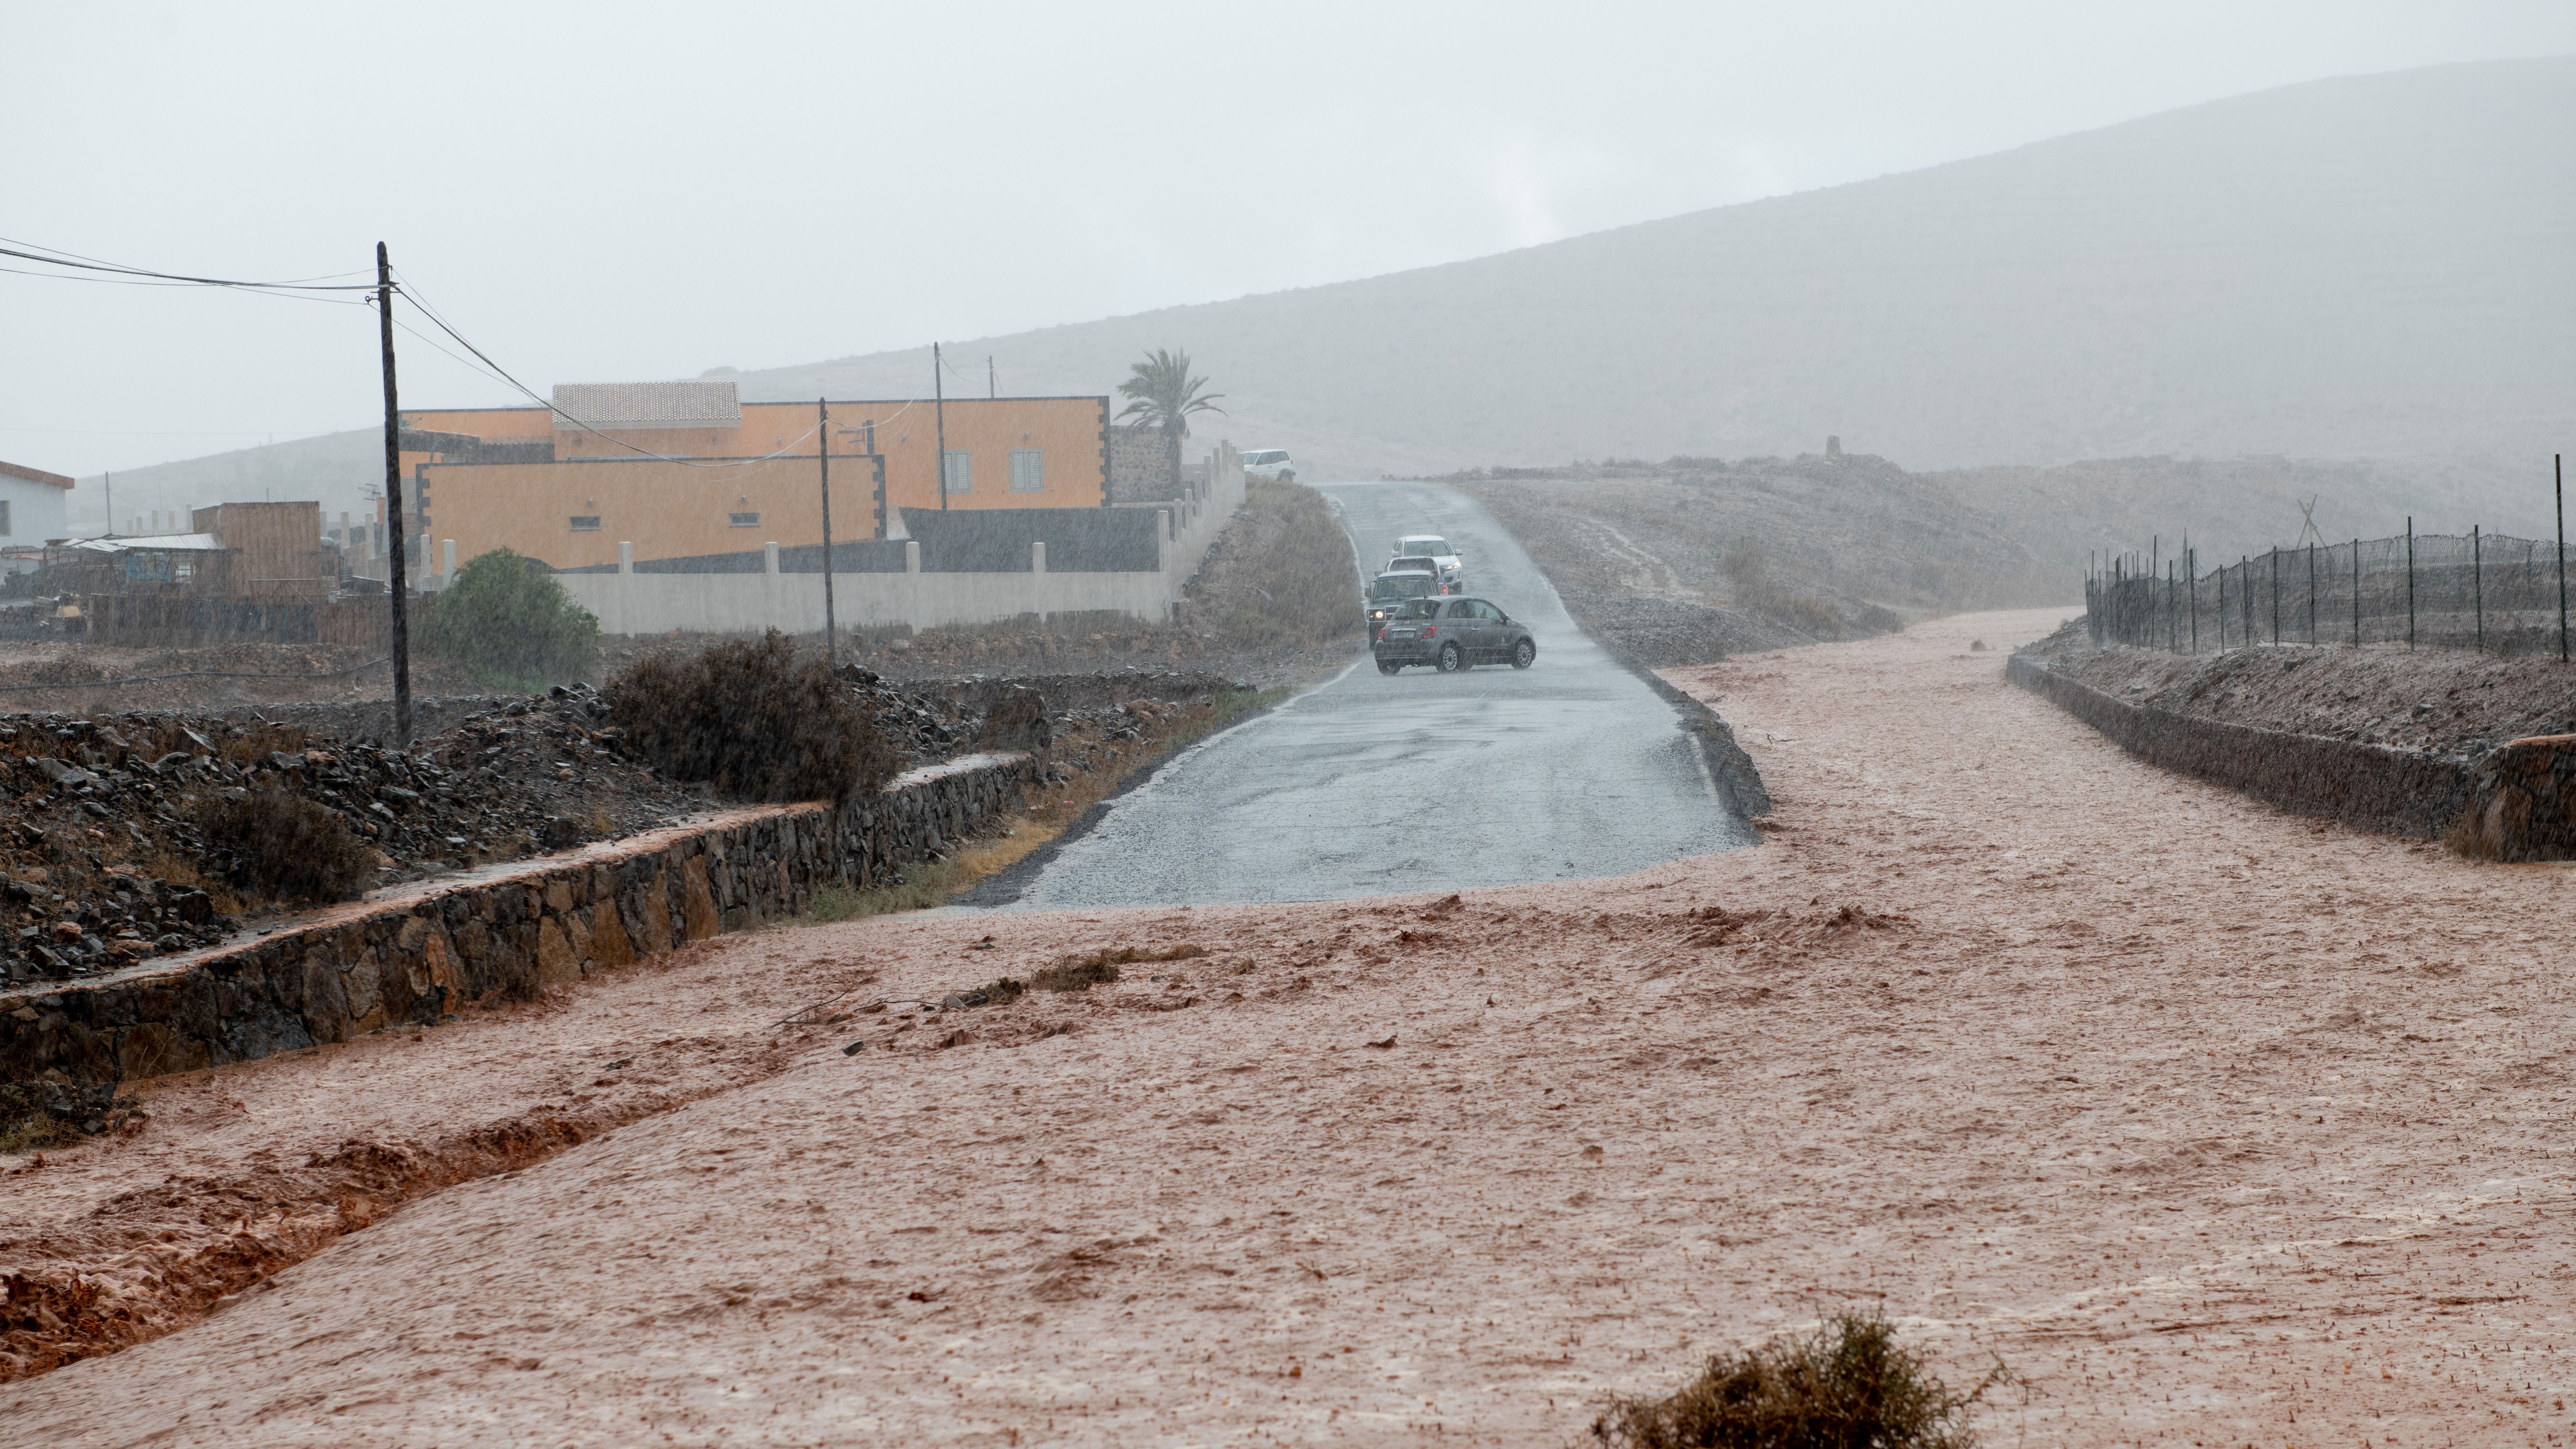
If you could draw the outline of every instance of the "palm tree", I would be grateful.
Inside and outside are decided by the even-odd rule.
[[[1170,480],[1176,487],[1180,476],[1181,442],[1189,433],[1188,419],[1193,413],[1210,412],[1225,415],[1214,403],[1222,394],[1200,394],[1208,379],[1189,377],[1191,362],[1187,353],[1157,349],[1142,361],[1131,364],[1132,377],[1120,384],[1119,392],[1131,400],[1118,416],[1136,418],[1131,428],[1160,430],[1165,438],[1171,471]]]

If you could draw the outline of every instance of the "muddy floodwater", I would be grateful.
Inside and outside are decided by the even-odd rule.
[[[1489,600],[1533,630],[1540,655],[1529,671],[1491,664],[1448,676],[1423,667],[1384,677],[1365,659],[1323,686],[1186,752],[1112,806],[1096,828],[1060,848],[1034,876],[1005,882],[976,903],[1037,908],[1319,900],[1612,875],[1752,842],[1752,830],[1721,802],[1676,709],[1579,631],[1538,567],[1481,504],[1439,484],[1325,484],[1365,568],[1381,567],[1399,534],[1442,534],[1466,560],[1467,594]]]

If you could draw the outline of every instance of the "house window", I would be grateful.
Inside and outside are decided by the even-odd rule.
[[[10,512],[10,501],[0,500],[0,537],[13,536]]]
[[[762,514],[754,510],[753,512],[729,512],[729,526],[736,528],[755,528],[761,525]]]
[[[600,531],[602,526],[601,515],[577,515],[569,517],[570,531]]]
[[[1043,450],[1038,449],[1012,449],[1010,455],[1011,472],[1010,487],[1013,492],[1038,492],[1044,490]]]
[[[944,490],[949,493],[970,493],[972,488],[971,452],[963,450],[954,450],[944,453]]]

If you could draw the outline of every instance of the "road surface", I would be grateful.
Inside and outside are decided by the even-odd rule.
[[[1751,843],[1755,833],[1721,802],[1677,710],[1578,630],[1545,577],[1496,519],[1466,495],[1432,483],[1323,484],[1367,565],[1381,564],[1398,534],[1440,532],[1465,556],[1468,594],[1488,599],[1534,630],[1540,655],[1530,671],[1488,665],[1446,677],[1423,667],[1385,678],[1367,661],[1267,714],[1182,752],[1140,787],[1117,799],[1092,831],[1066,843],[1006,902],[1010,878],[968,903],[1038,908],[1324,900],[1622,874],[1664,861]]]

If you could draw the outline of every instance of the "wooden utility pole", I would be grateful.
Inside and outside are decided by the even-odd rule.
[[[994,358],[988,354],[988,400],[997,398],[997,374],[994,368]]]
[[[412,739],[412,717],[408,654],[407,581],[401,489],[398,396],[391,310],[393,293],[387,249],[381,240],[376,248],[379,278],[378,301],[384,399],[384,450],[386,473],[386,503],[390,530],[389,562],[390,630],[395,698],[395,748],[407,749]]]
[[[826,616],[826,642],[827,666],[836,664],[836,623],[834,615],[831,502],[829,486],[829,451],[830,429],[827,401],[818,397],[818,415],[823,556],[823,594]]]
[[[941,511],[948,509],[948,486],[944,437],[944,395],[942,374],[943,366],[939,343],[934,342],[934,384],[936,447],[937,458],[935,471],[938,483],[938,494]]]
[[[2563,454],[2553,454],[2553,465],[2557,520],[2559,606],[2562,662],[2569,662],[2568,594],[2566,558],[2566,532],[2564,516]]]

